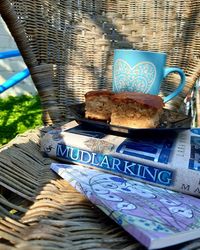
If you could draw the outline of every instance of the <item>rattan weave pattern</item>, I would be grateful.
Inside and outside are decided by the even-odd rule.
[[[89,201],[76,191],[65,181],[57,177],[49,168],[49,166],[52,160],[43,157],[40,152],[40,130],[34,130],[17,137],[5,147],[0,150],[1,157],[0,160],[0,183],[3,188],[0,197],[0,249],[32,249],[36,250],[67,249],[71,250],[90,249],[124,249],[128,250],[135,249],[145,249],[126,233],[108,217],[92,205]]]
[[[64,180],[59,178],[50,170],[49,166],[52,161],[51,159],[43,157],[40,152],[40,141],[41,131],[37,129],[25,133],[17,137],[4,147],[0,149],[0,183],[1,187],[0,204],[0,249],[5,250],[55,250],[62,249],[73,250],[91,250],[95,249],[104,250],[115,250],[119,249],[128,250],[144,250],[146,249],[107,216],[94,206],[84,197],[74,189]],[[193,242],[177,246],[170,250],[195,250],[200,249],[200,241],[197,240]],[[42,132],[46,132],[50,128],[45,128]]]
[[[168,54],[167,66],[178,66],[184,69],[187,79],[187,83],[182,94],[169,103],[167,107],[177,110],[182,103],[185,96],[192,88],[196,80],[200,75],[200,0],[47,0],[1,0],[0,5],[0,12],[16,42],[28,67],[41,99],[43,111],[43,119],[45,124],[64,122],[70,117],[68,105],[84,101],[84,95],[88,90],[106,88],[111,89],[113,48],[129,48],[164,52]],[[135,239],[131,237],[78,193],[50,171],[49,166],[52,160],[42,157],[40,150],[40,136],[41,130],[34,130],[19,136],[0,150],[0,249],[10,250],[19,249],[49,250],[62,249],[97,249],[101,250],[116,249],[130,250],[135,249],[144,249]],[[177,86],[179,79],[176,75],[171,75],[163,86],[161,95],[166,95]],[[197,239],[193,244],[187,244],[178,249],[200,249],[200,243]]]
[[[1,8],[1,13],[12,32],[27,64],[32,72],[32,76],[41,97],[44,111],[44,119],[45,123],[59,122],[67,117],[68,113],[67,105],[84,101],[85,92],[92,89],[111,88],[113,48],[128,48],[164,52],[168,54],[167,66],[178,66],[184,69],[187,77],[187,84],[182,94],[167,104],[168,108],[177,109],[183,101],[184,97],[191,89],[200,73],[199,65],[200,61],[199,55],[200,37],[200,23],[199,0],[172,1],[168,0],[159,1],[151,0],[105,0],[101,1],[87,0],[71,0],[65,1],[57,0],[39,1],[25,0],[12,0],[13,5],[9,6],[9,1],[2,1]],[[161,95],[166,95],[178,86],[179,78],[176,74],[171,74],[162,88]],[[17,13],[18,18],[14,15]]]
[[[40,142],[41,130],[36,129],[18,136],[4,147],[0,149],[0,188],[0,249],[5,250],[56,250],[60,249],[75,250],[92,250],[96,249],[101,250],[144,250],[146,249],[107,216],[94,206],[82,195],[75,190],[64,180],[60,178],[51,171],[49,167],[52,160],[48,158],[44,158],[40,152]],[[196,250],[200,249],[200,239],[195,241],[170,248],[168,250]],[[45,132],[50,128],[45,128],[41,131]]]

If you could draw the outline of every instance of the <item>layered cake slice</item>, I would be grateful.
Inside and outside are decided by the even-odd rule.
[[[154,128],[158,126],[161,114],[163,113],[163,108],[164,104],[162,99],[160,96],[147,94],[136,92],[123,92],[112,95],[112,107],[111,120],[111,124],[121,126],[133,128]]]
[[[85,94],[85,117],[88,118],[93,119],[110,121],[111,113],[111,107],[112,105],[111,100],[112,92],[108,90],[93,90],[95,91],[90,91]]]

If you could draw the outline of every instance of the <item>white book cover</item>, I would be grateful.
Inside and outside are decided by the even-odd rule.
[[[75,188],[84,195],[95,205],[127,231],[131,235],[149,249],[166,249],[166,247],[189,241],[200,237],[200,203],[199,198],[176,192],[170,190],[139,182],[112,174],[105,173],[101,171],[78,165],[53,163],[50,168],[67,181]],[[180,249],[178,247],[173,249]]]

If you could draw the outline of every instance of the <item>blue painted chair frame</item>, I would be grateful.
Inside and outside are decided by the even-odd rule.
[[[26,78],[30,75],[30,72],[28,68],[25,69],[17,73],[12,76],[2,84],[0,86],[0,94],[4,92],[8,89],[12,87],[20,82]],[[15,57],[21,56],[19,50],[12,50],[10,51],[0,52],[0,59],[10,58]]]

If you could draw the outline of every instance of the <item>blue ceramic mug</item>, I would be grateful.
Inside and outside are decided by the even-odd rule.
[[[179,94],[182,90],[185,84],[185,75],[182,69],[175,67],[165,67],[167,57],[166,53],[160,53],[147,51],[143,51],[130,49],[115,49],[114,52],[113,75],[113,79],[112,86],[114,92],[133,91],[146,93],[154,95],[158,95],[159,94],[163,79],[169,74],[175,72],[179,74],[181,78],[180,83],[176,90],[171,93],[167,96],[163,98],[163,102],[167,102]]]

